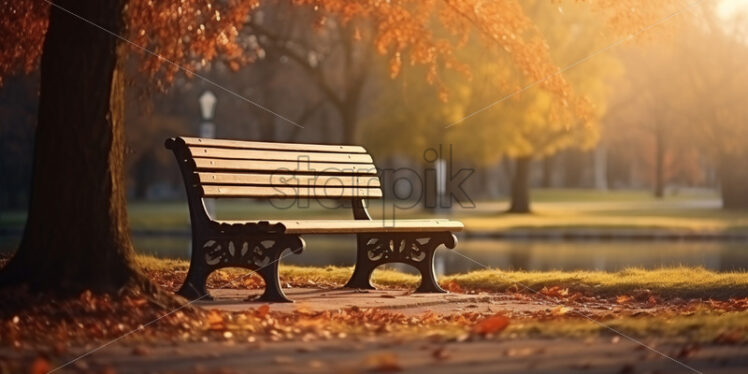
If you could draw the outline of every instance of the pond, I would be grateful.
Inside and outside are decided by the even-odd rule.
[[[717,271],[742,271],[748,268],[748,242],[702,241],[580,241],[467,239],[459,241],[457,252],[440,248],[437,253],[435,266],[438,274],[452,274],[482,269],[481,265],[508,270],[594,270],[615,271],[630,267],[652,268],[676,266],[698,266]],[[328,237],[324,236],[306,236],[307,248],[302,255],[287,255],[281,263],[311,266],[324,266],[328,265],[349,266],[355,263],[355,236]],[[160,257],[189,259],[190,247],[189,237],[181,235],[135,235],[135,244],[139,252]],[[0,236],[0,251],[7,253],[17,246],[17,237]],[[397,267],[408,272],[408,266]]]

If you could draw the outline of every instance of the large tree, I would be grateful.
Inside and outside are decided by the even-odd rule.
[[[599,119],[604,112],[606,95],[606,79],[620,70],[615,60],[610,55],[600,54],[575,70],[568,71],[562,76],[574,89],[575,94],[560,102],[553,92],[542,84],[523,90],[531,81],[511,61],[512,55],[503,50],[487,50],[482,40],[473,38],[457,54],[463,60],[470,60],[472,80],[455,73],[447,75],[444,81],[450,96],[449,102],[442,104],[426,93],[430,88],[416,75],[409,74],[402,82],[393,82],[392,94],[384,96],[378,101],[378,109],[366,122],[367,140],[378,149],[396,149],[400,152],[409,152],[415,157],[420,157],[424,149],[443,143],[454,144],[455,156],[474,165],[491,166],[506,158],[510,164],[510,213],[530,213],[530,180],[533,159],[554,154],[563,149],[573,147],[583,148],[591,146],[597,140]],[[565,4],[559,12],[559,5],[542,0],[522,2],[524,11],[547,39],[553,59],[567,65],[612,41],[600,35],[607,28],[599,15],[582,4]],[[391,135],[394,131],[407,134],[401,138],[394,139]]]
[[[27,223],[21,243],[15,255],[0,273],[0,285],[29,284],[33,289],[60,292],[77,292],[84,289],[111,291],[127,286],[147,283],[135,267],[126,214],[123,170],[124,146],[124,74],[122,69],[125,56],[134,52],[142,55],[142,72],[150,77],[156,86],[166,87],[180,71],[190,77],[219,57],[233,69],[257,57],[247,52],[245,41],[237,39],[241,28],[258,4],[258,0],[203,1],[97,0],[1,0],[0,6],[0,77],[41,67],[38,117],[32,177],[33,183]],[[452,38],[475,26],[492,46],[506,49],[519,72],[531,80],[540,79],[557,70],[550,57],[547,46],[516,0],[493,2],[479,0],[409,1],[294,0],[293,5],[310,7],[319,13],[320,21],[332,16],[343,23],[364,19],[374,24],[372,41],[380,54],[388,56],[392,75],[397,75],[404,65],[424,65],[427,71],[425,78],[445,97],[446,93],[438,71],[443,67],[460,68],[465,66],[453,56],[460,43],[451,43]],[[543,87],[559,102],[573,98],[571,88],[561,75],[543,82]],[[616,12],[623,2],[627,13],[634,6],[648,7],[645,0],[628,0],[619,2],[602,1]],[[615,18],[639,27],[648,21],[638,14],[633,18]]]

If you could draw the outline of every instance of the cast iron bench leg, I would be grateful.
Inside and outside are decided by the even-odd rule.
[[[184,297],[189,300],[199,300],[197,299],[208,301],[213,300],[212,296],[208,293],[206,286],[206,281],[208,276],[212,270],[207,269],[204,264],[196,263],[193,256],[186,278],[182,286],[177,293],[179,295]]]
[[[279,262],[285,251],[289,250],[296,254],[300,254],[306,245],[299,235],[265,235],[259,234],[245,235],[239,234],[221,236],[215,239],[201,240],[195,240],[193,247],[193,252],[189,271],[185,281],[178,294],[190,300],[212,300],[206,288],[206,280],[210,273],[221,268],[230,267],[241,267],[255,272],[262,277],[265,283],[265,290],[259,300],[270,302],[293,302],[285,296],[281,287],[279,277]]]
[[[421,274],[421,283],[415,292],[424,293],[443,293],[447,292],[438,285],[434,270],[434,257],[436,249],[443,244],[448,248],[454,248],[456,244],[456,238],[449,232],[437,232],[433,233],[396,233],[374,234],[357,234],[357,259],[353,274],[344,287],[362,289],[374,289],[370,281],[371,275],[375,268],[386,263],[402,263],[410,265],[418,269]]]
[[[279,264],[277,259],[272,263],[256,271],[263,279],[265,283],[265,291],[260,297],[256,299],[257,301],[270,302],[293,302],[292,300],[288,299],[282,289],[279,278]],[[280,254],[276,257],[280,258]]]

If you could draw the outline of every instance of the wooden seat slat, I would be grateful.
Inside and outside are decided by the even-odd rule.
[[[338,153],[324,152],[294,151],[253,150],[241,149],[201,147],[188,147],[193,157],[247,160],[273,160],[280,161],[323,162],[348,163],[356,163],[369,164],[373,163],[372,157],[367,154]]]
[[[213,139],[186,137],[181,137],[187,146],[195,146],[218,147],[242,149],[279,150],[302,151],[339,153],[361,153],[366,154],[367,152],[362,146],[342,145],[301,144],[293,143],[285,143],[265,142],[245,141],[233,140]]]
[[[217,185],[202,185],[203,197],[214,198],[220,197],[227,198],[250,198],[314,198],[329,199],[352,198],[378,198],[382,197],[382,191],[378,188],[333,187],[285,187],[275,186],[271,187],[249,186]]]
[[[377,175],[377,170],[373,164],[356,164],[334,163],[310,162],[282,161],[237,160],[218,159],[210,158],[202,158],[194,157],[193,159],[196,170],[201,171],[261,171],[283,173],[292,172],[297,173],[320,174],[356,174]]]
[[[199,183],[206,185],[216,184],[225,185],[250,185],[273,186],[305,186],[330,187],[360,187],[365,188],[380,187],[380,182],[377,176],[358,175],[352,174],[340,176],[330,175],[317,175],[278,173],[265,174],[237,173],[220,173],[198,172],[197,176]]]
[[[464,225],[460,222],[451,220],[425,219],[423,220],[398,220],[394,221],[376,220],[288,220],[270,221],[270,224],[282,223],[286,228],[286,233],[291,234],[339,234],[372,233],[411,232],[442,232],[447,231],[456,232],[463,231]],[[238,225],[258,222],[256,221],[215,221],[221,224]]]

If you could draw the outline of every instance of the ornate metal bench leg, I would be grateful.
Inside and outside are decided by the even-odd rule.
[[[278,258],[276,258],[274,262],[258,270],[257,272],[263,279],[265,283],[265,291],[256,301],[273,302],[293,302],[292,300],[288,299],[282,289],[280,282],[278,269],[279,267]]]
[[[438,284],[434,270],[434,257],[437,247],[443,244],[449,248],[454,248],[456,244],[456,238],[449,232],[436,232],[434,233],[396,233],[374,234],[357,234],[357,259],[353,275],[345,286],[349,288],[374,289],[370,281],[371,274],[377,266],[387,263],[404,263],[412,266],[419,270],[422,276],[422,281],[416,292],[446,293]]]
[[[348,288],[363,289],[375,289],[371,283],[370,278],[372,273],[378,264],[374,264],[369,258],[368,250],[366,244],[370,237],[361,235],[357,235],[357,253],[356,262],[353,273],[351,277],[344,287]]]
[[[208,292],[206,286],[207,278],[213,269],[211,269],[206,265],[201,249],[202,242],[195,240],[193,243],[192,255],[189,269],[185,280],[182,286],[177,293],[179,295],[189,300],[194,300],[198,299],[208,301],[213,299]]]
[[[185,282],[178,294],[192,300],[197,299],[211,300],[205,285],[207,277],[214,270],[227,267],[240,267],[255,271],[263,278],[266,288],[260,300],[272,302],[292,302],[284,294],[280,286],[278,270],[279,266],[279,261],[286,250],[290,250],[294,253],[299,254],[303,251],[305,245],[301,237],[294,235],[272,234],[245,234],[241,232],[233,235],[218,233],[212,238],[195,241],[190,269]]]
[[[435,248],[429,251],[426,255],[426,260],[414,266],[417,267],[421,274],[421,283],[415,292],[420,293],[447,293],[447,291],[443,289],[438,285],[434,269],[434,264]]]
[[[206,281],[209,274],[198,266],[190,266],[187,276],[184,283],[177,293],[179,295],[189,300],[211,300],[213,299],[208,292],[206,288]]]

